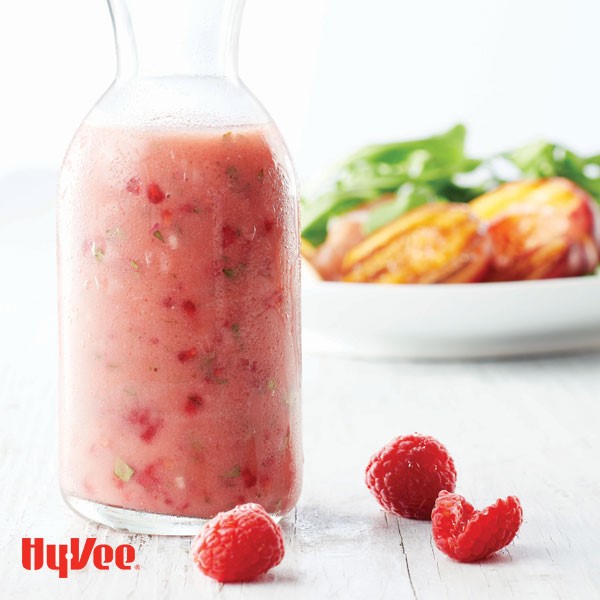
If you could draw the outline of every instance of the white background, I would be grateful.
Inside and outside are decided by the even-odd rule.
[[[470,145],[475,152],[501,149],[541,136],[554,138],[586,151],[600,151],[598,59],[600,55],[600,3],[592,0],[346,0],[247,0],[241,47],[241,68],[244,79],[270,110],[283,131],[304,180],[325,164],[364,143],[433,132],[461,120],[471,126]],[[106,4],[101,0],[2,0],[0,12],[0,177],[31,167],[56,171],[73,131],[91,106],[112,80],[114,69],[112,30]]]

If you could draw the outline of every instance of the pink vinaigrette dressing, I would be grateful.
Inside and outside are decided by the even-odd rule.
[[[285,514],[296,504],[301,484],[299,305],[299,248],[296,192],[279,137],[269,126],[223,128],[211,127],[184,130],[84,125],[74,139],[63,170],[58,217],[61,344],[61,486],[66,499],[80,499],[112,507],[184,517],[209,518],[240,503],[258,502],[270,513]]]

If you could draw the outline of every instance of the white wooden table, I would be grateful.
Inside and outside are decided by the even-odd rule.
[[[306,356],[304,366],[305,486],[296,512],[283,522],[287,552],[283,563],[257,583],[221,586],[201,574],[188,557],[189,539],[127,535],[85,522],[63,505],[56,483],[56,354],[55,350],[53,222],[49,205],[44,211],[13,217],[0,225],[0,333],[0,520],[1,528],[0,597],[12,600],[37,598],[246,599],[460,599],[515,598],[584,600],[600,598],[600,354],[520,361],[469,363],[354,362],[330,357]],[[480,508],[501,496],[518,494],[524,507],[524,523],[516,542],[485,563],[463,565],[449,560],[432,545],[429,523],[398,519],[381,511],[363,484],[363,473],[370,454],[396,435],[415,431],[434,435],[446,444],[458,465],[458,490]],[[136,547],[138,570],[101,572],[89,567],[61,581],[52,570],[24,571],[20,561],[21,537],[45,537],[48,543],[65,543],[73,536],[94,536],[113,545],[127,541]]]

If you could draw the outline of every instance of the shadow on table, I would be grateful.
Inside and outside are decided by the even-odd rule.
[[[585,359],[600,361],[600,339],[598,342],[589,348],[567,351],[520,355],[477,358],[424,358],[420,359],[402,358],[384,358],[354,357],[327,355],[330,359],[348,362],[363,363],[400,364],[407,363],[419,365],[432,365],[453,363],[468,364],[483,366],[490,364],[522,364],[562,362],[566,360]]]

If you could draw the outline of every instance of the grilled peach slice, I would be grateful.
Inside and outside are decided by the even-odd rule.
[[[598,265],[600,244],[600,221],[597,204],[590,196],[572,182],[563,178],[551,178],[508,183],[470,202],[472,209],[480,218],[489,223],[489,233],[493,243],[494,259],[486,280],[497,281],[543,279],[584,275],[593,272]]]
[[[410,211],[372,234],[346,254],[342,263],[343,280],[351,282],[408,283],[463,283],[481,281],[486,274],[491,260],[491,243],[480,220],[473,214],[467,205],[440,202],[428,204]]]

